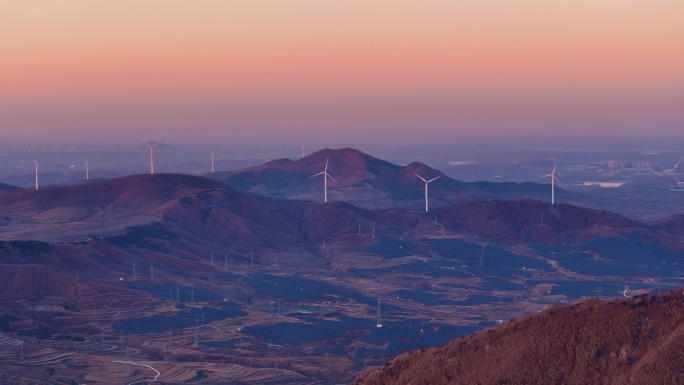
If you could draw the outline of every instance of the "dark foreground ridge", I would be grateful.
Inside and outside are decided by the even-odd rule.
[[[431,384],[612,384],[678,384],[684,381],[682,370],[684,362],[684,293],[681,289],[657,296],[642,295],[620,300],[604,301],[589,299],[570,306],[554,306],[543,311],[451,342],[440,347],[406,353],[356,379],[354,385]]]

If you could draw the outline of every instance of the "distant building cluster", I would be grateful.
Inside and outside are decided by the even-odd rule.
[[[652,166],[650,162],[642,162],[620,161],[611,160],[606,162],[607,168],[612,170],[631,169],[644,170],[648,169],[652,169]]]

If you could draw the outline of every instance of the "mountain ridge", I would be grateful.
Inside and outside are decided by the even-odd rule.
[[[379,206],[385,208],[397,207],[403,202],[418,202],[424,198],[424,183],[417,175],[429,179],[440,177],[429,185],[430,197],[434,207],[467,201],[487,200],[513,198],[539,198],[546,195],[547,191],[542,192],[544,185],[531,183],[507,185],[505,189],[487,182],[468,183],[454,179],[440,171],[420,162],[414,162],[401,166],[379,159],[353,148],[348,147],[340,149],[325,148],[299,159],[293,160],[285,158],[268,161],[260,165],[232,171],[209,174],[205,176],[220,180],[238,190],[273,196],[312,200],[317,192],[322,192],[321,180],[311,177],[324,170],[326,162],[328,162],[328,172],[334,180],[328,180],[328,193],[334,197],[368,208],[377,208],[369,205],[371,200],[384,202]],[[565,190],[558,188],[557,193],[562,196]]]
[[[339,210],[363,217],[362,221],[397,222],[407,221],[416,222],[420,216],[437,219],[441,224],[452,231],[476,235],[492,241],[505,243],[534,242],[555,244],[580,241],[592,236],[624,235],[630,231],[663,232],[661,225],[655,224],[654,228],[609,212],[568,204],[554,204],[533,200],[487,200],[446,205],[430,212],[402,210],[368,210],[345,202],[310,202],[271,197],[235,190],[220,182],[204,177],[179,174],[139,174],[90,184],[46,187],[37,191],[25,189],[8,190],[0,193],[0,207],[8,207],[8,214],[0,223],[11,236],[5,239],[40,239],[35,237],[22,238],[20,234],[27,234],[35,229],[22,225],[23,231],[12,233],[11,224],[19,225],[14,218],[21,216],[53,224],[56,231],[66,219],[61,220],[55,215],[61,215],[75,223],[94,221],[102,227],[105,221],[120,220],[125,222],[118,231],[137,224],[149,224],[171,218],[179,222],[180,207],[190,208],[189,201],[201,204],[205,211],[219,208],[218,203],[235,212],[242,212],[245,217],[264,222],[273,212],[273,207],[287,207],[288,216],[303,207],[321,214]],[[243,208],[252,207],[259,213],[258,205],[272,208],[262,213],[263,219],[248,215]]]

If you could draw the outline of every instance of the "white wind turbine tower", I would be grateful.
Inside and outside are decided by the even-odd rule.
[[[215,169],[214,164],[214,152],[216,151],[212,151],[211,154],[211,173],[214,173]]]
[[[324,171],[314,175],[309,178],[311,178],[315,177],[319,175],[324,175],[324,202],[327,202],[327,178],[329,178],[336,182],[336,180],[331,176],[327,173],[328,166],[329,160],[329,156],[328,156],[325,167]]]
[[[377,328],[381,328],[382,327],[381,310],[380,306],[381,302],[381,300],[379,299],[377,300],[378,304],[377,319],[376,326]]]
[[[413,174],[415,175],[423,181],[425,182],[425,211],[428,212],[428,184],[433,181],[441,177],[443,175],[440,175],[432,179],[428,180],[427,180],[415,173]]]
[[[89,180],[89,165],[87,157],[85,157],[85,162],[86,176],[86,180]]]
[[[153,152],[155,147],[163,142],[166,138],[165,138],[160,141],[156,143],[153,145],[139,141],[141,143],[146,146],[150,149],[150,173],[154,175],[154,167]]]
[[[555,175],[556,170],[557,166],[557,162],[556,162],[552,171],[552,173],[542,176],[536,179],[538,179],[547,177],[551,177],[551,204],[555,204],[555,182],[561,183]]]
[[[35,190],[38,190],[39,188],[38,175],[39,162],[43,159],[41,157],[41,159],[31,161],[35,163]]]
[[[302,155],[301,156],[303,159],[305,156],[305,144],[301,144]]]

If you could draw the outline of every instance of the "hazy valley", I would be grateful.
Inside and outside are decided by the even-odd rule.
[[[551,186],[540,184],[467,183],[455,180],[423,164],[394,165],[352,149],[320,151],[296,161],[276,160],[254,167],[198,176],[179,174],[144,174],[63,186],[46,186],[38,190],[10,188],[0,193],[1,268],[0,307],[4,345],[0,350],[3,380],[8,384],[50,380],[54,383],[126,383],[155,378],[153,369],[114,361],[143,363],[159,371],[158,380],[168,383],[349,383],[365,371],[409,350],[437,346],[487,328],[506,334],[508,321],[560,304],[571,304],[584,298],[620,298],[669,292],[681,286],[684,225],[681,214],[646,223],[575,204],[546,202]],[[328,180],[330,202],[322,203],[322,177],[310,178],[327,163],[334,182]],[[430,183],[430,211],[425,213],[423,184],[414,174],[441,178]],[[556,190],[558,199],[591,200],[593,196]]]

